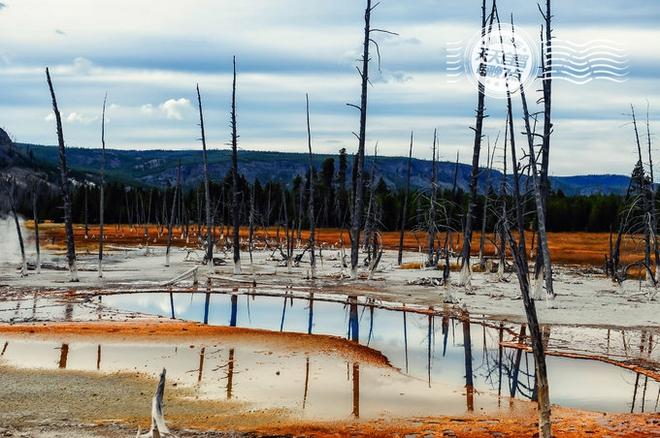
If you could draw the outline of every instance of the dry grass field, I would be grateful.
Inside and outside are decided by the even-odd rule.
[[[549,241],[553,262],[560,264],[600,267],[604,265],[605,255],[609,254],[610,237],[608,233],[566,232],[549,232]],[[141,226],[131,227],[127,225],[107,225],[105,228],[106,244],[125,246],[165,245],[167,240],[166,228],[159,236],[159,226],[149,225],[145,236],[145,228]],[[40,224],[41,242],[50,248],[56,249],[64,244],[64,228],[62,224],[54,223]],[[326,228],[317,231],[316,240],[326,247],[339,247],[342,241],[346,247],[350,246],[349,232],[345,230]],[[623,239],[622,250],[622,262],[626,264],[640,260],[643,256],[643,248],[641,237],[629,236]],[[77,224],[75,228],[76,243],[80,249],[94,251],[98,245],[98,225],[90,225],[86,239],[83,225]],[[285,240],[284,228],[273,227],[266,229],[255,230],[255,247],[262,248],[267,240],[271,246],[279,240]],[[427,239],[426,233],[418,231],[406,231],[404,238],[404,248],[409,251],[426,251]],[[188,240],[183,237],[184,230],[178,227],[174,229],[172,246],[195,246],[197,237],[196,226],[190,226]],[[399,242],[399,232],[382,232],[381,237],[383,246],[387,249],[397,249]],[[485,252],[486,256],[493,256],[497,253],[493,243],[494,237],[490,232],[486,237]],[[451,233],[451,246],[457,254],[462,249],[462,234]],[[231,227],[215,229],[216,239],[231,238]],[[479,249],[480,233],[475,231],[472,244],[472,251],[475,255]],[[530,232],[526,235],[529,252],[533,253],[535,246],[532,245],[534,234]],[[241,238],[246,240],[249,234],[246,227],[240,229]],[[303,242],[307,240],[309,235],[308,230],[302,230],[301,237]],[[445,238],[444,233],[439,233],[437,242],[443,243]],[[27,222],[28,228],[33,229],[33,223]]]

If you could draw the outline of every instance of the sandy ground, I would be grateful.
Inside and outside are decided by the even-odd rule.
[[[7,436],[52,437],[133,436],[137,428],[146,429],[149,423],[149,405],[156,381],[140,373],[98,373],[64,370],[26,370],[0,366],[0,432]],[[190,389],[170,383],[166,387],[165,408],[166,420],[180,437],[231,436],[402,436],[454,436],[477,437],[507,436],[512,437],[533,436],[536,427],[533,403],[515,401],[517,408],[504,414],[475,414],[457,417],[414,418],[325,422],[298,419],[285,409],[256,409],[243,407],[240,402],[196,399]],[[388,366],[379,354],[337,338],[321,336],[304,336],[172,322],[143,321],[120,323],[65,323],[45,325],[3,326],[2,331],[30,338],[58,336],[96,341],[111,339],[130,342],[179,338],[191,342],[212,339],[217,342],[227,342],[240,336],[243,342],[265,345],[273,349],[299,351],[302,347],[309,352],[336,355],[344,359],[357,359],[380,366]],[[645,437],[659,436],[660,414],[603,414],[553,407],[553,430],[557,437],[612,436]],[[514,403],[505,398],[502,403]]]
[[[138,427],[148,427],[148,406],[155,382],[140,377],[117,374],[100,376],[81,372],[56,373],[51,371],[29,372],[5,368],[0,370],[0,383],[4,389],[0,394],[0,431],[4,436],[47,437],[133,436]],[[224,436],[409,436],[514,437],[533,436],[535,429],[533,408],[528,414],[499,417],[490,416],[419,418],[394,422],[386,420],[370,422],[302,423],[287,417],[285,412],[271,411],[244,412],[236,409],[235,403],[188,399],[185,390],[168,386],[166,390],[166,417],[174,432],[183,437]],[[607,436],[648,437],[659,436],[660,418],[659,414],[633,415],[607,415],[554,408],[553,430],[556,437],[603,437]],[[221,430],[225,432],[200,432],[200,430]]]

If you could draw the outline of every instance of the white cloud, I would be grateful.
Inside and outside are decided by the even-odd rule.
[[[48,114],[44,117],[44,121],[51,122],[55,120],[55,117],[53,113],[52,112]]]
[[[183,114],[192,108],[191,103],[188,99],[184,98],[177,99],[169,99],[158,106],[160,110],[169,119],[183,120]]]
[[[83,75],[89,75],[94,65],[91,60],[83,57],[77,57],[73,60],[72,69],[73,73]]]
[[[150,103],[141,105],[139,109],[140,113],[146,116],[155,116],[162,117],[173,120],[183,120],[185,114],[192,110],[191,100],[184,98],[180,98],[176,99],[172,98],[164,101],[156,107]]]
[[[154,111],[154,108],[152,104],[145,104],[140,107],[140,112],[145,115],[153,115]]]
[[[66,118],[66,122],[69,123],[77,123],[86,124],[94,121],[97,120],[97,116],[93,116],[85,115],[81,113],[73,112],[71,112]]]

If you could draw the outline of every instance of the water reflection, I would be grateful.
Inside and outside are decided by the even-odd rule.
[[[469,316],[466,312],[462,315],[463,337],[465,372],[465,383],[466,395],[467,409],[469,412],[474,411],[474,388],[472,356],[471,327]],[[484,348],[486,348],[486,344],[484,344]]]
[[[169,316],[170,310],[176,306],[178,318],[201,321],[208,324],[236,326],[303,333],[326,334],[345,337],[353,342],[365,344],[383,353],[393,365],[412,377],[423,379],[428,389],[446,385],[460,389],[467,410],[477,410],[480,397],[489,392],[496,397],[506,396],[532,400],[536,395],[534,358],[524,350],[502,347],[502,342],[524,342],[527,335],[527,326],[500,322],[492,323],[465,313],[456,318],[445,308],[440,311],[430,308],[423,312],[418,308],[404,308],[398,311],[382,308],[378,302],[357,296],[347,296],[342,302],[321,294],[296,295],[292,290],[287,290],[284,296],[251,295],[242,301],[238,288],[224,294],[207,290],[201,293],[176,293],[152,294],[112,295],[105,297],[105,305],[127,310]],[[620,411],[641,410],[644,397],[644,410],[650,409],[658,383],[640,376],[635,393],[635,373],[598,362],[548,357],[552,403],[593,410]],[[602,329],[603,348],[619,351],[619,345],[624,345],[623,350],[652,357],[652,343],[650,334],[637,336],[632,332],[621,333],[618,343]],[[565,339],[570,333],[567,328],[543,327],[544,343],[551,345],[557,339]],[[435,356],[436,314],[441,326],[437,328],[442,334],[442,355]],[[305,394],[304,381],[311,371],[305,368],[301,373],[301,392]],[[308,405],[308,397],[303,395],[303,404]],[[227,383],[234,379],[227,372]],[[648,389],[652,384],[653,396]]]
[[[226,395],[227,400],[230,400],[232,398],[233,382],[234,373],[235,349],[230,347],[228,360],[227,365],[227,376]]]
[[[352,398],[353,402],[352,407],[352,415],[356,418],[360,418],[360,365],[358,362],[354,362],[352,366]]]
[[[69,345],[67,344],[63,344],[60,348],[60,355],[58,364],[58,368],[62,369],[66,369],[68,357],[69,349]]]

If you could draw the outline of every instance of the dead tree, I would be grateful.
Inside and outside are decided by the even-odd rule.
[[[41,273],[41,265],[40,246],[39,225],[38,206],[39,184],[38,180],[32,184],[32,209],[34,225],[34,232],[35,244],[36,256],[35,265],[36,273],[39,274]]]
[[[253,267],[253,251],[254,233],[254,229],[256,209],[256,202],[255,198],[256,194],[256,182],[252,184],[250,196],[250,202],[248,222],[248,248],[250,263]]]
[[[391,32],[380,29],[371,29],[371,13],[379,3],[372,6],[372,0],[367,0],[364,16],[365,25],[363,42],[362,67],[357,69],[361,80],[361,94],[360,105],[346,104],[360,110],[360,124],[359,131],[356,135],[358,139],[358,152],[354,164],[356,177],[355,182],[355,191],[352,202],[351,247],[351,277],[356,279],[359,261],[360,237],[363,219],[364,205],[364,170],[366,135],[367,110],[369,77],[370,45],[374,44],[378,53],[380,53],[379,46],[372,37],[372,33],[380,32],[397,35]]]
[[[532,175],[534,199],[536,208],[537,222],[537,227],[539,238],[539,246],[540,250],[543,254],[543,272],[537,276],[537,281],[545,278],[546,296],[550,299],[554,299],[555,295],[553,288],[553,278],[552,267],[547,237],[543,195],[541,191],[541,178],[536,156],[534,141],[534,136],[531,125],[530,118],[531,118],[528,107],[523,82],[518,75],[519,89],[522,105],[526,139],[527,139],[530,170]],[[514,54],[516,66],[518,62],[517,53]],[[515,39],[513,42],[514,52],[516,51]],[[541,298],[536,295],[536,299]]]
[[[86,179],[83,181],[84,203],[84,238],[87,239],[89,238],[89,226],[88,203],[88,197],[89,185]]]
[[[507,113],[505,127],[505,132],[503,150],[503,170],[500,190],[501,214],[503,218],[507,217],[507,174],[507,149],[509,130],[508,122],[509,124],[509,105],[507,105]],[[499,235],[499,253],[498,278],[500,281],[504,280],[505,267],[506,261],[506,242],[507,240],[506,231],[503,223],[499,223],[498,229]]]
[[[508,223],[508,219],[504,218],[504,224],[507,234],[510,248],[513,256],[528,323],[530,330],[531,346],[535,360],[537,400],[539,415],[539,431],[541,437],[548,438],[552,436],[550,419],[551,413],[548,382],[544,346],[542,340],[542,336],[536,312],[534,300],[530,296],[529,271],[526,253],[520,250],[520,242],[516,243]],[[513,198],[517,200],[514,206],[517,216],[522,216],[522,207],[519,203],[521,195],[517,192]],[[524,228],[518,227],[517,232],[519,238],[524,235]],[[517,167],[515,161],[512,166]]]
[[[643,166],[641,143],[637,123],[634,107],[631,103],[631,114],[635,136],[636,144],[638,152],[638,165],[640,172],[639,176],[642,201],[642,205],[644,244],[644,262],[646,278],[655,283],[653,276],[650,271],[651,261],[651,223],[653,219],[652,208],[650,198],[653,188],[652,189],[653,182],[652,175],[650,181],[646,181],[646,177]],[[651,160],[651,152],[649,147],[649,157]],[[650,170],[652,173],[652,164],[650,164]]]
[[[448,285],[448,281],[450,276],[450,252],[452,228],[452,222],[454,214],[454,207],[456,203],[457,193],[457,184],[459,161],[459,151],[457,151],[454,169],[453,181],[451,195],[451,201],[448,210],[446,213],[446,221],[447,223],[445,237],[443,247],[444,256],[443,277],[443,285]]]
[[[470,258],[472,235],[472,223],[474,211],[476,204],[478,185],[480,153],[483,134],[483,123],[485,116],[485,87],[483,80],[479,80],[478,89],[478,97],[476,113],[476,123],[473,129],[475,134],[474,139],[472,163],[467,211],[465,215],[464,230],[464,236],[462,252],[462,259],[460,284],[466,286],[470,286],[471,273]],[[486,34],[486,0],[482,0],[481,35],[481,46],[479,69],[479,74],[481,78],[485,77],[486,71],[486,60],[487,52],[484,41]]]
[[[315,224],[314,201],[314,194],[313,173],[314,169],[313,164],[313,159],[310,120],[309,103],[308,93],[306,96],[306,112],[307,134],[309,157],[309,201],[308,199],[310,234],[309,238],[310,256],[311,278],[315,278],[316,274],[315,247]]]
[[[238,140],[236,114],[236,59],[234,55],[233,60],[233,72],[232,95],[230,122],[231,128],[232,158],[232,215],[233,237],[233,250],[234,272],[235,275],[241,274],[240,249],[240,199],[241,193],[239,185],[237,144]]]
[[[166,371],[164,368],[160,375],[159,383],[158,383],[156,391],[152,400],[151,417],[151,424],[149,432],[141,435],[139,429],[137,435],[140,438],[149,438],[176,437],[170,431],[165,422],[163,411],[163,402],[165,385]]]
[[[98,277],[103,278],[103,271],[102,267],[103,257],[104,235],[104,209],[105,169],[105,116],[107,97],[107,92],[103,100],[101,127],[101,143],[102,147],[101,156],[100,174],[99,197],[99,237],[98,260]]]
[[[431,187],[429,207],[427,230],[428,246],[428,252],[427,267],[431,267],[434,265],[435,255],[436,223],[436,209],[437,187],[436,151],[437,145],[437,129],[435,129],[433,134],[432,153]]]
[[[479,245],[479,262],[482,269],[485,267],[485,259],[484,257],[485,251],[486,229],[488,216],[489,198],[489,193],[494,157],[495,152],[499,138],[499,133],[491,151],[490,141],[488,141],[487,167],[486,182],[486,189],[482,214],[482,218],[481,231]]]
[[[649,161],[650,183],[650,230],[653,240],[653,247],[655,267],[654,283],[657,285],[660,281],[660,252],[657,235],[657,221],[656,198],[656,193],[653,168],[652,150],[652,146],[650,130],[649,111],[648,103],[647,102],[646,121],[646,128],[648,152]]]
[[[507,216],[502,218],[513,257],[528,324],[530,331],[531,345],[535,361],[536,375],[537,398],[539,417],[539,435],[543,438],[551,438],[551,412],[547,371],[545,359],[545,350],[534,302],[530,295],[529,268],[524,242],[524,230],[523,207],[519,190],[520,186],[518,164],[516,157],[515,142],[511,141],[512,166],[514,175],[514,208],[516,213],[518,242],[516,242],[511,232]],[[543,217],[543,210],[539,208],[540,194],[538,177],[533,150],[531,150],[530,162],[532,163],[537,211],[541,210],[541,214],[536,216],[540,226]],[[531,136],[528,114],[522,81],[520,83],[520,90],[523,102],[523,109],[528,137]],[[505,78],[507,90],[507,113],[511,116],[511,109],[510,94],[508,88],[508,78]],[[515,51],[515,39],[512,37],[512,43]],[[517,53],[513,57],[517,64]],[[513,17],[511,23],[513,30]]]
[[[70,198],[68,176],[68,170],[66,160],[65,146],[60,113],[58,107],[55,93],[48,68],[46,68],[46,74],[48,86],[51,94],[53,111],[55,115],[59,150],[60,174],[60,188],[62,193],[64,206],[64,214],[67,249],[67,257],[70,274],[70,281],[77,282],[78,278],[75,248],[74,235],[72,219],[72,210]]]
[[[543,52],[541,56],[542,99],[544,106],[544,111],[543,140],[541,148],[540,177],[540,182],[544,213],[547,213],[547,205],[550,187],[548,171],[549,166],[550,139],[553,126],[551,117],[552,79],[552,23],[551,0],[546,0],[545,10],[544,12],[539,4],[537,6],[544,21],[541,31],[542,48]],[[541,272],[537,267],[544,266],[543,259],[543,252],[538,250],[535,267],[535,272],[536,280],[539,281]],[[541,243],[539,239],[538,244],[540,249]]]
[[[365,22],[363,48],[362,63],[362,69],[357,68],[361,79],[361,97],[359,109],[360,113],[360,124],[358,138],[358,152],[354,164],[356,176],[355,192],[353,199],[351,235],[351,276],[357,279],[357,273],[359,260],[360,232],[361,232],[363,209],[363,182],[366,130],[369,74],[369,55],[371,36],[371,28],[370,24],[372,8],[371,4],[371,0],[367,0],[367,4],[364,17]]]
[[[415,133],[411,132],[409,154],[407,168],[406,186],[404,194],[404,200],[401,206],[400,215],[400,229],[399,240],[398,261],[398,265],[402,264],[404,236],[406,224],[407,214],[408,200],[410,189],[411,170],[412,160],[412,154],[414,138],[414,134]]]
[[[8,199],[11,213],[14,220],[19,244],[21,252],[21,256],[22,260],[20,273],[21,277],[27,276],[27,261],[22,233],[16,205],[16,183],[13,177],[7,176],[3,182],[3,186]]]
[[[177,169],[176,184],[174,190],[172,201],[171,213],[169,217],[168,228],[167,244],[166,249],[166,261],[165,266],[168,267],[170,266],[170,252],[173,235],[173,228],[176,215],[176,201],[180,186],[181,164],[179,160]],[[163,196],[166,197],[166,192]]]
[[[213,247],[214,243],[213,238],[213,226],[211,212],[211,202],[209,176],[208,165],[208,161],[206,141],[201,96],[198,83],[197,86],[197,92],[200,121],[201,140],[202,144],[203,152],[204,187],[205,193],[205,207],[206,217],[207,239],[207,249],[206,260],[209,274],[213,273],[214,266],[213,261]]]
[[[288,212],[287,201],[287,195],[286,188],[282,185],[282,208],[284,216],[285,235],[286,251],[286,263],[288,272],[290,273],[292,265],[293,243],[293,230],[290,225]]]

